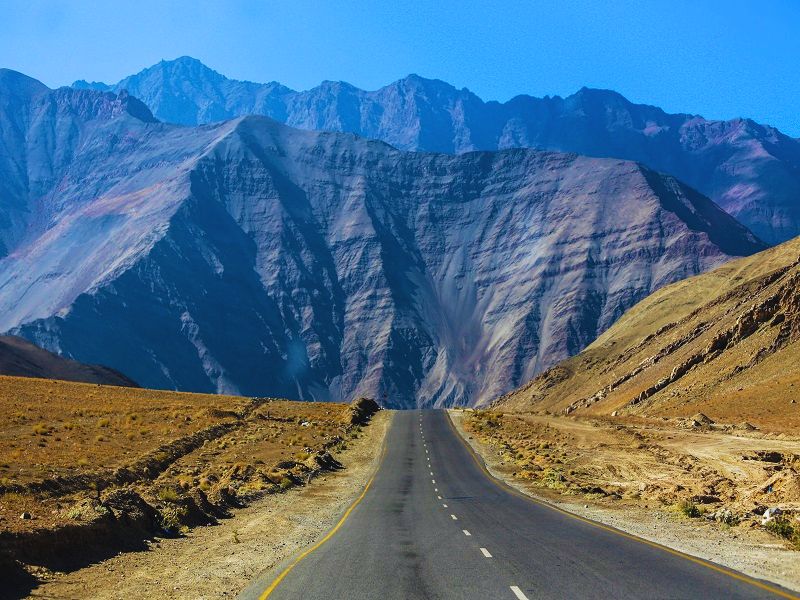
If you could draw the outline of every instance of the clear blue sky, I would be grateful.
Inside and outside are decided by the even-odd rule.
[[[350,2],[346,0],[267,2],[244,1],[118,0],[0,0],[0,66],[20,70],[54,87],[78,79],[116,81],[162,59],[191,55],[229,77],[261,81],[276,80],[296,89],[308,89],[323,80],[343,80],[371,90],[413,72],[471,89],[485,99],[507,100],[517,94],[568,95],[583,86],[615,89],[634,101],[659,105],[668,111],[698,113],[711,118],[746,116],[775,125],[793,136],[800,136],[800,0],[670,0],[531,1],[467,0]]]

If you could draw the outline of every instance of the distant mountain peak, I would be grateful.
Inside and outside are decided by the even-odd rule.
[[[34,94],[48,92],[49,88],[39,81],[22,73],[10,69],[0,68],[0,88],[6,93],[19,93]]]
[[[94,82],[89,82],[85,80],[78,80],[73,82],[70,87],[81,90],[109,91],[111,90],[111,86],[105,83],[93,81]]]
[[[669,114],[656,106],[633,103],[617,91],[584,86],[569,97],[517,96],[507,102],[485,101],[466,88],[460,90],[446,82],[412,73],[374,91],[363,90],[344,82],[327,81],[307,91],[295,91],[276,83],[265,84],[230,80],[192,57],[180,57],[145,70],[112,86],[114,92],[125,88],[148,105],[155,116],[163,121],[188,125],[222,121],[247,114],[261,114],[298,128],[348,132],[381,140],[401,150],[458,153],[527,147],[639,161],[658,171],[671,174],[706,195],[753,230],[762,239],[774,244],[800,234],[800,142],[772,128],[747,120],[715,121],[684,113]]]

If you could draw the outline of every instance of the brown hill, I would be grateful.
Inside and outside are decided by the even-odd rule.
[[[20,597],[53,571],[67,572],[127,550],[142,550],[146,539],[176,535],[192,527],[211,523],[258,497],[308,483],[316,475],[342,467],[338,460],[350,445],[360,444],[359,433],[378,406],[366,399],[348,404],[295,402],[278,399],[183,393],[42,379],[0,376],[0,549],[0,598]]]
[[[575,414],[665,417],[687,417],[702,413],[717,422],[751,424],[774,431],[800,431],[800,242],[798,238],[748,258],[734,261],[708,273],[665,287],[634,306],[609,330],[578,355],[555,365],[521,388],[500,398],[496,404],[504,411],[527,411]]]
[[[18,336],[0,336],[0,375],[23,377],[34,377],[88,383],[96,383],[110,385],[130,387],[138,387],[137,383],[114,369],[98,365],[87,364],[64,358],[43,349]]]

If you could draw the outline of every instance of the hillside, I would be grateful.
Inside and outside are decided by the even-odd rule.
[[[701,412],[716,421],[730,423],[745,422],[774,431],[800,431],[800,298],[800,238],[750,257],[731,262],[711,272],[665,287],[632,308],[618,322],[578,355],[555,366],[516,391],[501,398],[497,404],[502,410],[564,412],[573,414],[669,417],[689,417]]]
[[[8,205],[25,207],[4,231],[8,255],[0,261],[0,331],[10,331],[67,356],[119,368],[146,387],[336,401],[360,395],[389,399],[398,407],[483,403],[508,391],[558,360],[579,352],[636,302],[662,286],[764,248],[763,244],[711,201],[676,180],[632,162],[522,149],[454,155],[405,152],[348,134],[301,131],[258,116],[194,128],[159,123],[129,95],[85,90],[43,90],[18,74],[11,78],[17,99],[0,110],[0,120],[18,124],[17,155],[0,154],[0,170],[21,173]]]
[[[94,383],[118,386],[126,386],[139,387],[136,383],[120,373],[109,368],[98,365],[90,365],[67,359],[42,349],[22,338],[14,336],[0,336],[0,375],[23,377],[35,377],[89,383]]]
[[[705,194],[767,242],[779,243],[800,234],[800,142],[772,127],[743,118],[720,122],[689,114],[669,114],[655,106],[632,103],[615,91],[583,88],[568,97],[533,97],[523,94],[503,103],[483,100],[467,89],[458,89],[445,82],[412,75],[373,91],[362,90],[344,82],[327,81],[308,91],[295,91],[275,82],[264,84],[229,79],[189,56],[161,62],[115,84],[76,82],[75,87],[119,92],[125,90],[148,105],[159,120],[190,125],[215,122],[251,114],[264,115],[301,129],[350,132],[384,141],[400,149],[453,153],[527,147],[638,161],[659,172],[669,173]]]
[[[258,498],[309,483],[314,476],[343,467],[336,459],[368,421],[378,405],[363,398],[350,405],[291,402],[279,399],[189,394],[49,380],[0,376],[0,411],[5,416],[0,426],[0,571],[3,575],[3,597],[17,585],[23,590],[36,584],[36,578],[52,579],[52,572],[71,571],[125,551],[146,549],[145,539],[180,536],[192,527],[211,524]]]

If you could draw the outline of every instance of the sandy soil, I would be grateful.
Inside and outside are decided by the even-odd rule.
[[[321,538],[359,494],[377,466],[383,440],[393,413],[382,411],[356,440],[349,442],[347,449],[335,455],[345,466],[344,470],[319,477],[306,486],[290,489],[287,493],[270,495],[235,513],[232,518],[220,521],[219,525],[193,529],[185,538],[160,540],[152,544],[149,551],[122,554],[98,564],[58,577],[33,591],[32,598],[92,598],[96,599],[137,598],[189,598],[198,599],[234,597],[259,573],[271,569],[301,549]]]
[[[548,446],[547,450],[560,465],[568,465],[563,472],[586,476],[592,472],[589,462],[612,468],[598,483],[606,488],[603,493],[577,493],[567,478],[551,488],[532,478],[521,468],[507,442],[465,428],[465,418],[470,412],[449,411],[457,428],[468,442],[484,459],[489,470],[493,475],[532,497],[547,501],[563,509],[689,554],[709,560],[757,578],[771,581],[800,592],[800,552],[789,549],[783,541],[745,521],[740,525],[731,527],[703,519],[687,519],[660,502],[657,494],[639,493],[653,483],[650,476],[662,478],[664,488],[692,484],[692,476],[702,481],[715,475],[729,476],[743,488],[752,489],[751,482],[765,477],[763,466],[742,460],[742,454],[761,447],[797,451],[799,442],[792,440],[770,440],[713,433],[684,432],[663,428],[659,434],[665,443],[654,452],[652,441],[643,438],[640,431],[622,432],[615,428],[612,432],[589,422],[566,418],[540,417],[534,425]],[[635,487],[635,493],[606,495],[616,485],[618,490]],[[571,458],[578,458],[577,468],[569,469]],[[662,451],[666,452],[659,460],[658,453]]]

